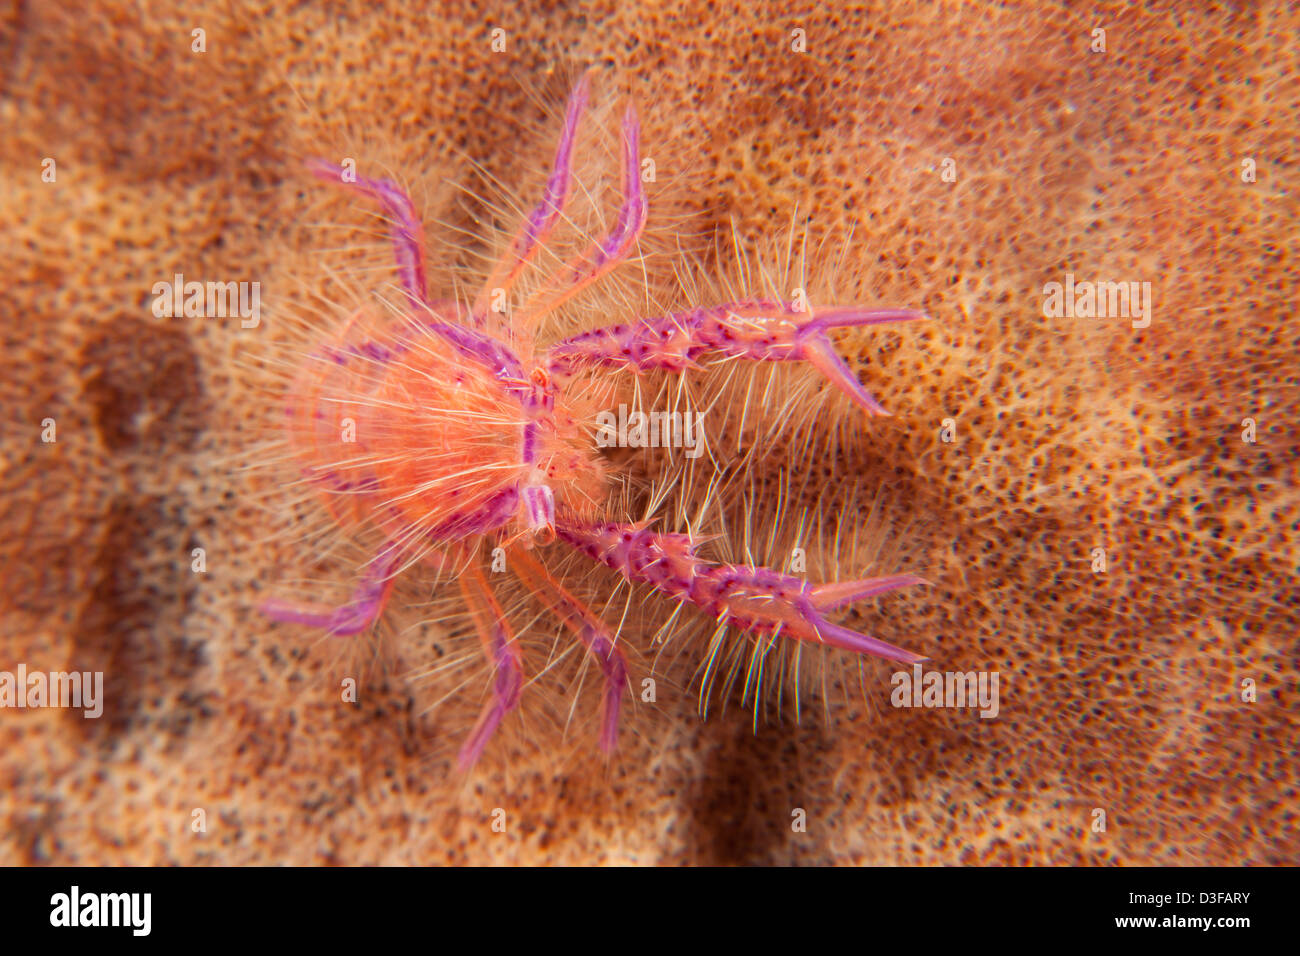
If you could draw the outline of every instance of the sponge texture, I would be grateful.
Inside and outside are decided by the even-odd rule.
[[[0,21],[0,114],[9,142],[0,159],[3,445],[0,469],[0,668],[103,670],[107,710],[98,722],[58,710],[0,710],[0,863],[1284,863],[1300,857],[1296,783],[1300,474],[1295,157],[1299,12],[1282,1],[1206,7],[923,4],[645,3],[433,5],[100,3],[78,12],[20,3]],[[701,398],[737,389],[754,399],[720,429],[719,456],[762,436],[762,451],[712,513],[713,530],[736,529],[780,499],[787,515],[809,514],[811,569],[828,578],[915,570],[934,584],[858,606],[845,623],[928,655],[935,669],[1000,673],[1000,714],[889,707],[889,665],[833,659],[826,669],[832,708],[754,720],[739,688],[700,723],[690,665],[631,715],[618,760],[601,767],[590,734],[564,731],[564,708],[581,672],[561,665],[542,711],[466,781],[450,771],[458,735],[478,700],[439,710],[434,669],[458,666],[472,636],[440,625],[427,580],[404,580],[377,635],[344,645],[269,623],[253,610],[290,570],[338,585],[357,555],[312,553],[268,528],[320,519],[307,503],[279,508],[241,468],[277,413],[289,304],[331,315],[319,262],[382,263],[379,222],[301,175],[304,159],[359,154],[407,183],[428,224],[430,276],[479,268],[492,237],[515,225],[506,197],[535,198],[553,147],[558,107],[576,71],[594,63],[605,100],[634,96],[655,171],[644,262],[621,271],[614,288],[648,312],[687,307],[737,291],[926,309],[926,324],[838,333],[835,343],[893,417],[869,420],[799,369],[707,372],[691,386]],[[261,281],[268,292],[262,327],[243,329],[237,319],[155,318],[150,288],[173,277]],[[1091,281],[1151,283],[1151,322],[1047,315],[1046,284]],[[646,601],[630,619],[649,634],[672,611]],[[791,517],[759,548],[777,560],[796,535]],[[715,552],[746,559],[738,533]],[[346,677],[357,680],[359,703],[340,703]]]

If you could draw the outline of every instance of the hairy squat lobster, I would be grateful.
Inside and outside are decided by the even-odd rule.
[[[521,225],[472,304],[430,300],[425,276],[423,230],[409,197],[389,180],[355,178],[346,185],[382,206],[389,225],[404,300],[397,316],[380,321],[364,309],[303,367],[288,414],[289,440],[310,482],[319,487],[338,523],[363,522],[381,527],[386,543],[366,566],[350,600],[338,608],[269,599],[262,608],[270,617],[348,635],[366,629],[381,613],[397,574],[431,549],[467,558],[457,581],[493,671],[489,698],[458,756],[461,769],[471,767],[523,692],[523,664],[514,634],[477,558],[488,538],[504,549],[519,580],[580,642],[604,675],[600,746],[607,753],[615,746],[627,671],[615,634],[537,561],[534,545],[559,542],[676,602],[688,602],[748,633],[817,643],[910,663],[924,658],[828,621],[825,612],[923,580],[907,574],[816,585],[765,567],[711,564],[697,554],[699,543],[688,534],[655,532],[647,524],[598,521],[590,505],[605,500],[606,469],[588,428],[596,410],[575,396],[574,381],[614,371],[689,370],[701,358],[810,363],[868,414],[885,414],[832,347],[827,330],[919,319],[917,311],[833,307],[813,312],[781,301],[743,301],[603,327],[539,347],[533,337],[540,318],[629,258],[649,212],[639,176],[639,123],[631,105],[622,119],[622,205],[610,230],[531,292],[510,317],[496,307],[559,223],[570,191],[573,150],[590,91],[586,75],[570,95],[554,163],[541,200]],[[338,181],[338,168],[317,162],[316,175]],[[355,426],[341,438],[340,414]]]

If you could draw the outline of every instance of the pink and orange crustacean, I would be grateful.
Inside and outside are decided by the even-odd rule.
[[[571,92],[554,161],[541,201],[528,214],[472,302],[432,300],[427,291],[423,227],[408,196],[390,180],[340,176],[339,167],[318,161],[312,169],[322,179],[340,182],[379,205],[387,221],[404,301],[391,315],[362,307],[303,359],[287,412],[288,441],[303,475],[322,495],[334,521],[342,528],[378,527],[385,542],[363,568],[350,600],[338,607],[270,599],[261,608],[272,618],[348,636],[363,631],[380,617],[397,576],[418,558],[460,565],[456,580],[492,671],[488,700],[458,754],[462,770],[475,764],[503,719],[520,703],[526,672],[516,635],[483,567],[490,549],[503,548],[510,571],[583,647],[603,675],[599,747],[613,751],[629,673],[616,631],[559,582],[536,555],[542,548],[568,547],[661,594],[666,602],[690,604],[754,637],[810,642],[912,664],[923,657],[829,621],[826,612],[923,580],[908,574],[817,584],[764,567],[712,563],[698,555],[702,542],[689,534],[658,532],[646,522],[611,522],[600,509],[608,496],[608,469],[591,435],[591,424],[599,411],[581,380],[660,369],[683,374],[708,359],[809,363],[869,415],[886,414],[830,344],[829,329],[919,320],[916,311],[750,300],[625,321],[545,343],[534,340],[540,319],[632,256],[649,208],[639,174],[639,122],[631,104],[622,119],[622,205],[608,232],[553,273],[508,312],[498,307],[565,216],[578,129],[591,93],[588,73]]]

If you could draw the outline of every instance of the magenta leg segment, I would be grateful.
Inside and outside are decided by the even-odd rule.
[[[821,613],[851,601],[927,581],[910,574],[815,586],[767,568],[734,565],[714,565],[696,556],[696,545],[688,535],[652,532],[638,525],[586,524],[563,519],[557,523],[557,536],[592,558],[623,574],[628,580],[652,585],[664,594],[690,602],[717,617],[727,617],[743,630],[785,635],[805,642],[825,644],[909,664],[925,660],[922,656],[830,622]]]
[[[588,102],[591,76],[585,74],[570,96],[559,143],[542,199],[526,219],[485,285],[473,309],[474,316],[479,316],[486,311],[494,288],[509,288],[527,263],[531,260],[543,241],[552,233],[560,218],[570,190],[573,152],[581,119]]]
[[[562,304],[579,291],[610,271],[630,254],[644,227],[648,213],[648,205],[640,177],[639,152],[640,127],[635,109],[629,104],[623,120],[622,182],[624,201],[616,220],[608,233],[560,269],[557,275],[533,295],[526,304],[519,321],[526,324],[541,314]]]
[[[599,741],[602,751],[610,754],[616,747],[622,695],[627,681],[626,661],[607,626],[566,589],[541,565],[523,549],[511,549],[510,558],[517,573],[538,599],[547,605],[584,646],[588,654],[601,669],[604,680],[601,729]]]
[[[397,185],[388,180],[359,177],[353,182],[342,180],[339,166],[317,159],[310,164],[311,171],[320,179],[348,187],[379,203],[383,208],[390,221],[391,236],[402,285],[409,298],[417,305],[427,306],[427,284],[426,279],[423,228],[410,199]]]
[[[852,370],[835,351],[827,333],[830,328],[881,324],[922,319],[923,313],[903,309],[873,310],[850,306],[827,308],[812,314],[795,310],[791,302],[741,302],[710,308],[700,308],[659,318],[600,328],[559,341],[550,351],[550,369],[557,374],[567,374],[583,367],[604,366],[640,372],[656,368],[680,371],[695,367],[697,359],[708,356],[766,361],[808,361],[869,414],[889,414],[862,387]]]
[[[564,123],[552,168],[542,199],[532,212],[511,245],[512,263],[512,274],[525,262],[529,260],[542,240],[552,232],[559,219],[569,192],[573,151],[581,119],[588,101],[590,86],[589,75],[584,75],[571,94],[567,105]]]
[[[593,246],[590,256],[592,278],[604,272],[610,264],[622,261],[630,252],[633,244],[643,229],[648,213],[648,203],[641,185],[639,161],[640,125],[635,109],[630,104],[626,110],[623,122],[622,187],[625,200],[614,225],[604,238]]]
[[[601,670],[604,680],[604,689],[599,747],[604,753],[611,753],[616,748],[622,696],[627,680],[627,670],[624,656],[613,643],[606,628],[588,625],[583,628],[579,635],[580,639],[588,653],[597,663]]]
[[[392,572],[397,562],[399,548],[390,543],[369,563],[349,602],[341,607],[330,607],[269,599],[261,605],[261,612],[275,620],[323,629],[333,636],[346,636],[356,634],[371,625],[378,617],[387,601],[393,583]]]
[[[521,656],[505,618],[505,614],[493,595],[486,578],[478,568],[470,567],[460,577],[461,589],[479,631],[485,654],[494,668],[491,696],[458,755],[458,768],[465,772],[477,762],[485,747],[507,713],[518,705],[522,693],[523,679]]]

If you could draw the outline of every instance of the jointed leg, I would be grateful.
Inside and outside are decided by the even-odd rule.
[[[542,199],[521,226],[481,291],[472,309],[474,316],[485,314],[495,289],[509,290],[520,273],[555,227],[560,218],[569,193],[573,150],[581,118],[587,105],[590,86],[590,73],[584,75],[568,100],[564,124],[550,175]]]
[[[601,668],[605,681],[602,711],[602,723],[599,741],[601,751],[612,752],[616,745],[622,693],[627,679],[626,662],[606,625],[561,585],[535,560],[524,549],[512,548],[509,553],[512,565],[521,579],[537,598],[547,605],[582,642],[588,652]]]
[[[627,258],[644,226],[648,212],[647,201],[641,184],[639,162],[639,122],[634,108],[629,104],[623,118],[622,183],[624,202],[610,231],[563,267],[525,303],[515,324],[528,330],[545,313],[557,307]]]
[[[812,586],[799,579],[767,568],[738,565],[714,565],[696,556],[697,545],[685,534],[651,532],[643,525],[589,524],[568,520],[557,521],[556,536],[633,581],[650,584],[664,594],[692,603],[721,619],[728,618],[742,629],[824,644],[911,664],[926,658],[888,643],[829,622],[822,613],[854,601],[925,581],[917,576],[905,574]]]
[[[330,635],[343,636],[355,634],[363,630],[377,619],[388,599],[394,580],[392,572],[397,562],[399,547],[389,542],[367,566],[348,603],[338,607],[284,601],[272,598],[260,605],[262,612],[275,620],[306,625],[327,630]]]
[[[338,166],[321,160],[310,163],[311,170],[318,178],[346,186],[378,202],[388,216],[395,255],[404,290],[416,305],[427,306],[427,297],[423,228],[410,199],[402,189],[389,180],[359,177],[353,182],[342,180]]]
[[[480,757],[486,744],[506,714],[519,703],[523,681],[520,655],[502,609],[493,594],[486,578],[477,565],[471,564],[460,576],[459,583],[472,617],[479,632],[486,656],[493,666],[492,699],[488,701],[458,756],[458,766],[463,771],[468,770]]]
[[[696,359],[707,355],[769,361],[808,361],[869,414],[889,414],[862,387],[852,370],[835,351],[827,333],[830,328],[881,324],[925,318],[923,314],[908,309],[873,310],[852,306],[821,309],[815,314],[796,310],[791,302],[741,302],[710,308],[700,308],[659,318],[596,329],[558,342],[550,351],[550,371],[563,375],[582,367],[603,366],[627,369],[637,373],[654,368],[682,371],[696,366]]]

